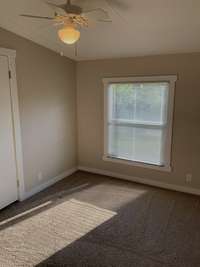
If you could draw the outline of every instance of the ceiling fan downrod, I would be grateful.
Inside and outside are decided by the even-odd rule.
[[[82,13],[82,9],[81,7],[77,5],[73,5],[71,1],[72,0],[67,0],[67,2],[64,8],[63,8],[68,14],[72,13],[71,14],[81,15]]]

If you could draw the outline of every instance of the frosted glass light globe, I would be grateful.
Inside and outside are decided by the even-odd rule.
[[[77,42],[79,40],[80,36],[80,32],[72,26],[70,25],[71,26],[66,26],[58,31],[58,35],[61,40],[62,41],[67,44],[73,44]]]

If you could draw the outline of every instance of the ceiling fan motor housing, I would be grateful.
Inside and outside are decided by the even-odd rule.
[[[78,6],[74,5],[72,5],[69,1],[64,9],[66,12],[66,13],[71,14],[81,15],[82,13],[82,8]]]

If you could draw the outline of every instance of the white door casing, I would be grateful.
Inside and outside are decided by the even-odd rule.
[[[23,201],[25,193],[24,183],[23,168],[22,148],[21,141],[21,130],[20,125],[19,110],[18,97],[16,76],[15,63],[16,52],[8,49],[0,48],[0,208],[2,208],[18,199]]]
[[[17,200],[18,198],[17,173],[15,155],[13,129],[11,98],[9,79],[9,67],[8,58],[5,56],[0,56],[0,209]]]

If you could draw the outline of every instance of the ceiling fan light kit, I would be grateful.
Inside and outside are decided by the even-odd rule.
[[[71,45],[77,42],[80,38],[80,31],[76,29],[74,25],[73,24],[71,25],[67,25],[63,28],[58,31],[58,35],[61,41],[69,45]]]

